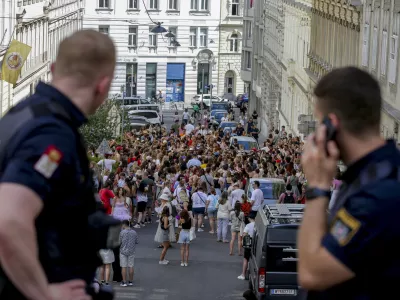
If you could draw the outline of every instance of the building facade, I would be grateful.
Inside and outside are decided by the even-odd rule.
[[[50,50],[57,48],[60,40],[75,30],[80,28],[78,14],[83,4],[83,0],[53,0],[49,1],[37,0],[26,0],[10,1],[0,0],[0,9],[1,23],[0,31],[2,36],[1,40],[2,50],[0,57],[5,54],[8,45],[13,38],[32,47],[21,71],[20,78],[14,87],[3,81],[0,84],[0,114],[3,115],[7,110],[20,101],[34,93],[36,85],[40,80],[45,81],[49,81],[49,62],[55,58],[55,53],[51,58],[49,55]],[[60,38],[56,39],[50,35],[50,27]],[[75,23],[75,27],[69,25]]]
[[[307,115],[312,112],[309,93],[310,79],[305,70],[308,66],[308,55],[310,47],[311,25],[311,16],[312,0],[294,1],[284,0],[285,19],[284,24],[284,44],[283,57],[281,61],[282,67],[282,94],[279,117],[280,126],[285,125],[287,131],[298,135],[298,120],[300,115]]]
[[[378,80],[382,89],[383,103],[381,130],[382,135],[386,138],[393,138],[399,140],[400,109],[399,50],[400,18],[400,2],[396,0],[365,0],[363,4],[363,8],[361,32],[361,45],[360,66],[375,76]]]
[[[360,6],[353,5],[351,0],[347,1],[325,0],[313,0],[313,5],[311,17],[311,42],[310,46],[308,67],[306,70],[310,79],[309,91],[312,92],[318,79],[334,68],[357,65],[360,57],[360,25],[362,14]],[[313,102],[312,94],[310,93],[309,101]],[[312,111],[309,111],[309,115],[312,115]],[[354,1],[355,4],[360,1]]]
[[[224,95],[225,98],[232,99],[236,98],[237,94],[242,94],[244,91],[244,85],[240,75],[241,65],[241,54],[243,31],[243,22],[244,0],[221,0],[221,15],[219,28],[220,32],[219,46],[218,81],[217,85],[218,89],[218,95]]]
[[[253,54],[253,37],[254,15],[254,4],[252,0],[243,0],[243,18],[242,41],[241,66],[240,76],[243,82],[244,86],[244,92],[248,94],[250,107],[252,106],[255,95],[252,91],[251,84],[252,86],[252,76]]]
[[[114,95],[124,90],[127,97],[135,95],[149,97],[155,97],[161,89],[167,101],[184,101],[189,102],[193,96],[202,92],[209,93],[208,85],[214,85],[218,90],[218,56],[220,9],[220,1],[204,0],[187,0],[183,1],[173,0],[121,0],[116,6],[116,1],[104,0],[94,0],[86,3],[85,9],[84,28],[93,28],[111,36],[117,47],[117,64],[115,74],[110,93]],[[162,22],[162,26],[172,33],[174,37],[167,37],[168,33],[156,34],[150,31],[156,26],[154,22]]]

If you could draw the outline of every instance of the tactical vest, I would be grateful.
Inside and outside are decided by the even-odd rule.
[[[39,258],[48,278],[49,282],[59,282],[74,278],[80,278],[88,282],[92,280],[96,269],[101,263],[97,255],[97,251],[94,246],[93,238],[88,227],[88,217],[96,211],[96,203],[93,191],[93,184],[86,149],[78,129],[72,122],[70,114],[59,104],[53,100],[48,102],[35,104],[23,107],[17,106],[12,108],[0,121],[0,176],[4,171],[7,164],[7,148],[11,141],[22,128],[26,129],[29,122],[37,118],[50,117],[60,120],[73,129],[76,137],[76,145],[83,181],[78,189],[78,199],[72,198],[67,199],[62,197],[62,191],[59,192],[60,198],[53,201],[61,201],[57,206],[45,207],[36,221],[37,241],[39,249]],[[25,299],[14,287],[0,267],[0,298],[16,300]],[[69,221],[64,224],[50,223],[47,216],[60,214],[64,211],[71,211],[76,208],[76,214],[71,215]],[[24,137],[18,136],[21,142],[36,128],[30,130],[26,130]],[[80,231],[71,229],[71,224],[76,228],[81,228]],[[53,124],[50,120],[47,124]],[[71,187],[65,186],[65,190]],[[78,255],[78,257],[70,257]]]

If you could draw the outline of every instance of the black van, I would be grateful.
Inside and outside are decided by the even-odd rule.
[[[246,277],[249,281],[249,287],[254,293],[258,299],[269,300],[269,299],[292,300],[306,299],[306,292],[298,285],[297,278],[297,251],[296,247],[297,231],[303,215],[304,205],[298,204],[270,204],[259,210],[255,222],[254,233],[251,244],[251,253],[248,270]]]

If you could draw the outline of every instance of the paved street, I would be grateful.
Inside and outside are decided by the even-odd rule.
[[[241,272],[241,264],[243,257],[237,255],[229,256],[228,244],[217,243],[215,236],[208,234],[208,230],[197,234],[197,239],[192,243],[188,267],[180,267],[179,244],[173,244],[173,248],[169,249],[166,258],[170,261],[170,265],[158,265],[161,249],[157,249],[157,244],[153,241],[156,230],[156,223],[136,230],[139,236],[139,243],[135,261],[135,275],[133,287],[126,287],[114,286],[117,293],[117,300],[123,300],[127,299],[134,300],[200,300],[209,299],[230,300],[243,299],[242,295],[247,287],[247,281],[241,281],[236,278]]]

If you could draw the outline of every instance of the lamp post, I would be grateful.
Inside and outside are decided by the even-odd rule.
[[[124,111],[125,104],[124,106],[125,102],[125,85],[123,85],[121,86],[122,100],[122,121],[121,138],[121,143],[124,135],[124,121],[125,109]]]

